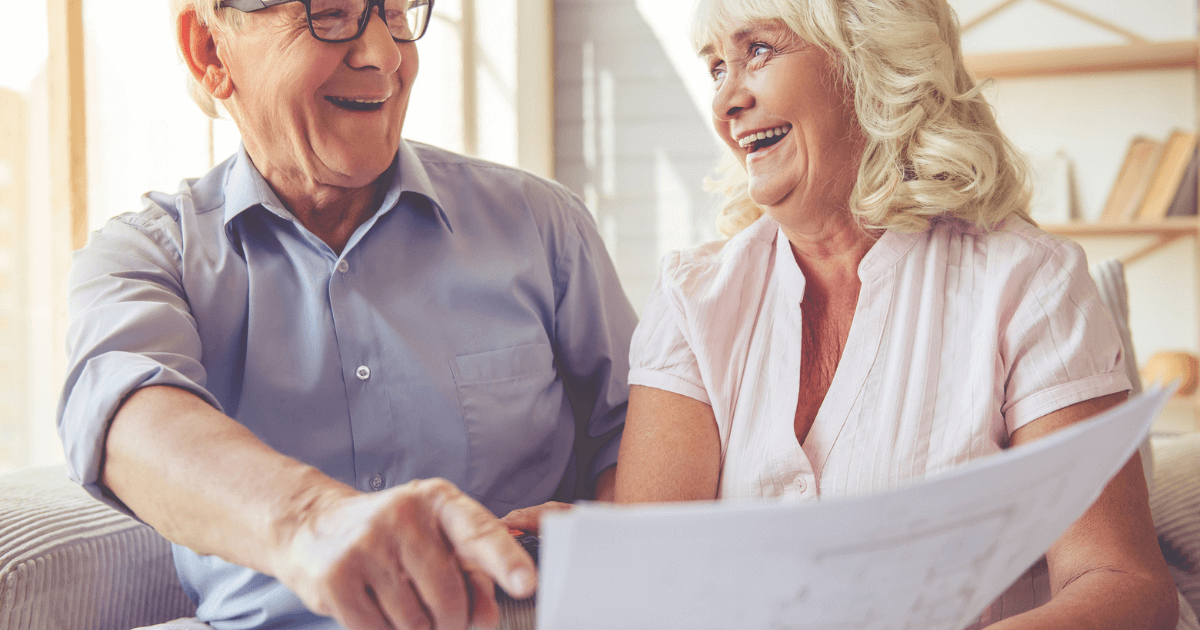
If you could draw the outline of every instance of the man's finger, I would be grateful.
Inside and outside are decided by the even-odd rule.
[[[392,627],[385,618],[368,585],[361,580],[343,580],[331,585],[333,602],[331,606],[334,618],[349,630],[392,630]]]
[[[440,532],[433,531],[421,536],[401,541],[401,563],[410,576],[417,595],[438,629],[465,629],[469,620],[469,588],[461,566],[451,549],[447,545]]]
[[[499,610],[495,597],[495,589],[493,581],[485,574],[478,570],[467,569],[464,574],[467,578],[471,591],[472,611],[470,620],[472,627],[487,628],[495,628],[499,622]]]
[[[425,630],[434,628],[434,623],[428,612],[421,603],[411,583],[398,565],[394,567],[378,566],[373,573],[370,585],[378,606],[394,630]]]
[[[468,562],[477,566],[515,598],[525,598],[533,595],[536,589],[537,574],[532,559],[512,537],[506,528],[487,509],[464,494],[460,493],[445,500],[438,514],[439,522],[455,552]]]

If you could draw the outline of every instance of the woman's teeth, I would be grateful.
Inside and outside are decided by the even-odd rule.
[[[760,142],[760,144],[751,148],[752,152],[775,143],[791,130],[791,125],[784,125],[775,128],[747,135],[740,139],[738,143],[740,147],[745,148]],[[770,140],[770,142],[762,142],[766,140]]]

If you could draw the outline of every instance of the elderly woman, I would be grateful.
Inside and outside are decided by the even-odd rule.
[[[620,502],[778,497],[805,501],[878,492],[940,473],[1014,445],[1025,444],[1122,402],[1128,388],[1119,338],[1075,244],[1040,231],[1029,222],[1023,165],[964,66],[955,16],[944,0],[702,0],[694,27],[694,41],[714,80],[713,124],[736,161],[725,182],[729,197],[720,222],[729,239],[668,256],[633,340],[630,401],[615,494]],[[1098,501],[978,622],[998,628],[1175,628],[1177,596],[1156,543],[1140,461],[1135,456],[1110,483]]]
[[[199,99],[210,112],[218,100],[239,127],[244,147],[203,177],[184,181],[177,192],[146,194],[142,210],[111,219],[75,257],[70,282],[69,370],[59,427],[74,477],[96,496],[150,524],[172,542],[178,576],[198,607],[197,617],[217,630],[458,628],[497,621],[493,582],[517,597],[532,594],[537,579],[533,562],[496,516],[581,496],[609,496],[627,393],[627,353],[635,319],[587,209],[563,187],[523,172],[402,139],[405,112],[418,70],[417,40],[429,25],[431,0],[174,0],[179,47]],[[576,435],[579,411],[588,426]]]

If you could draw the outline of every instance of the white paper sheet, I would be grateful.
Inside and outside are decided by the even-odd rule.
[[[539,630],[736,629],[870,630],[883,629],[959,630],[970,624],[1082,514],[1135,451],[1171,392],[1155,389],[1093,419],[1028,445],[1011,449],[943,475],[881,495],[806,503],[694,503],[639,507],[584,505],[567,513],[548,515],[542,526],[538,626]]]

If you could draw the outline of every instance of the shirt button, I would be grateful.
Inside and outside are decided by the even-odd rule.
[[[336,266],[336,270],[341,273],[345,273],[349,270],[349,266],[348,262],[344,259],[339,260]]]
[[[382,489],[383,485],[383,479],[379,474],[375,474],[371,480],[370,484],[372,489],[376,491]]]
[[[355,373],[358,379],[365,381],[370,377],[371,373],[370,368],[364,365],[358,367]]]

